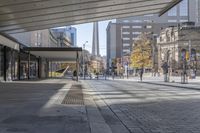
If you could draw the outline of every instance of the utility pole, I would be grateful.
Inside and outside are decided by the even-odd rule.
[[[85,44],[89,42],[87,40],[83,45],[83,75],[85,81]]]
[[[121,24],[121,39],[122,43],[121,50],[121,64],[124,68],[123,59],[123,28]]]
[[[182,78],[181,79],[181,83],[185,84],[186,82],[186,72],[187,66],[187,62],[186,55],[187,57],[186,53],[187,55],[187,50],[186,49],[182,49],[181,54],[182,54],[183,66],[183,71],[181,76]]]
[[[188,43],[189,47],[189,51],[188,49],[189,53],[189,58],[188,61],[189,59],[188,66],[190,76],[191,74],[191,41],[190,39]]]
[[[128,78],[129,75],[129,62],[127,62],[127,80],[129,77]]]

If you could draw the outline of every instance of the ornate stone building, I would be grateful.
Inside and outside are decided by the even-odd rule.
[[[163,63],[167,62],[170,71],[172,75],[180,75],[183,70],[183,67],[185,64],[188,74],[192,71],[196,73],[200,73],[200,27],[195,27],[193,22],[185,22],[187,23],[183,23],[179,26],[175,27],[170,27],[162,30],[157,40],[158,50],[158,62],[159,70],[162,71],[162,67]]]

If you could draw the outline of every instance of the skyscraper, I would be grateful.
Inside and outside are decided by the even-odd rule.
[[[100,56],[99,51],[99,33],[98,26],[98,22],[94,22],[93,27],[93,36],[92,51],[92,55],[96,56]]]
[[[77,29],[75,27],[67,26],[66,28],[71,39],[71,46],[73,47],[77,47]]]

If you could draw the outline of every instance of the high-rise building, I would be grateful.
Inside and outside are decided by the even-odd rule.
[[[13,37],[21,43],[28,46],[33,47],[59,47],[58,41],[55,35],[53,34],[51,30],[47,29],[43,30],[33,31],[29,32],[21,33],[12,34],[11,36]]]
[[[76,47],[77,45],[77,32],[76,28],[70,26],[67,26],[63,27],[57,28],[56,27],[57,31],[61,32],[64,36],[65,40],[69,43],[71,44],[68,44],[72,47]]]
[[[22,33],[11,34],[11,36],[15,38],[20,42],[28,46],[35,47],[66,47],[77,46],[76,43],[76,28],[69,26],[65,27],[62,27],[50,29],[41,30],[28,32]]]
[[[93,27],[93,36],[92,51],[92,55],[96,56],[100,56],[99,49],[99,33],[98,26],[98,22],[94,22]]]
[[[74,27],[70,27],[72,26],[68,27],[67,28],[68,32],[70,33],[71,41],[71,46],[73,47],[77,47],[77,29]]]
[[[52,33],[57,38],[59,46],[62,47],[70,47],[71,45],[71,34],[66,27],[61,27],[59,28],[55,28],[51,29]]]
[[[122,41],[120,38],[121,38],[120,30],[121,24],[118,24],[110,22],[108,25],[107,30],[107,49],[106,47],[107,51],[107,68],[111,67],[112,61],[113,59],[117,58],[121,58],[122,56]]]
[[[199,26],[200,26],[200,0],[196,0],[196,8],[194,9],[196,9],[195,13],[197,14],[195,14],[196,18],[196,25]]]
[[[171,9],[160,17],[159,16],[158,14],[150,14],[141,16],[137,16],[126,18],[117,19],[115,23],[109,23],[108,27],[107,28],[107,67],[111,66],[112,60],[116,58],[121,58],[125,55],[130,55],[132,48],[134,44],[134,41],[136,41],[138,36],[145,32],[147,33],[151,33],[152,35],[152,39],[155,39],[160,33],[161,29],[171,26],[176,26],[180,23],[183,22],[192,21],[197,22],[197,12],[196,14],[197,9],[198,9],[196,5],[197,5],[198,1],[192,0],[184,0]]]

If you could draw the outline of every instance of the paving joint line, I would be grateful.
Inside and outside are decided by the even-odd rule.
[[[104,128],[107,128],[106,132],[103,133],[112,133],[112,130],[111,130],[109,125],[105,122],[105,120],[101,114],[94,100],[93,95],[94,94],[88,94],[85,89],[87,88],[87,89],[91,87],[91,86],[88,85],[88,83],[83,83],[82,81],[83,89],[84,97],[84,101],[86,105],[84,106],[86,106],[86,110],[89,122],[89,125],[91,133],[102,133],[100,132],[102,131],[98,132],[98,129],[96,130],[92,130],[92,126],[95,126],[91,124],[95,124],[94,123],[98,125],[99,122],[102,125],[97,127],[97,128],[102,128],[100,129],[102,130],[103,127],[100,126],[104,126]],[[89,110],[91,111],[91,109],[87,109],[90,107],[91,104],[94,108],[93,110],[92,108],[92,111],[96,111],[95,114],[96,112],[98,116],[99,116],[101,120],[97,122],[93,122],[95,121],[91,122],[90,120],[91,120],[89,116],[90,116]],[[87,95],[85,94],[89,95],[87,99],[85,96]]]
[[[110,110],[117,118],[128,131],[129,133],[133,133],[131,131],[119,117],[107,103],[103,98],[100,93],[96,91],[95,87],[92,87],[92,85],[90,85],[92,89],[93,88],[95,90],[99,98],[100,99],[101,99]],[[96,102],[95,101],[95,103],[96,103]]]

